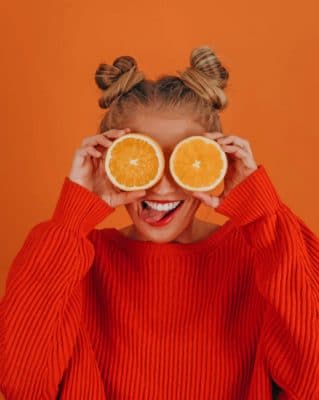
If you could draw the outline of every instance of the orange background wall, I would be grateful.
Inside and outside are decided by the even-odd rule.
[[[221,115],[225,135],[233,134],[249,139],[257,162],[264,164],[283,200],[319,235],[318,127],[319,33],[317,22],[318,6],[314,1],[293,2],[289,0],[258,2],[254,0],[228,1],[202,1],[168,0],[157,2],[142,0],[126,1],[32,0],[2,4],[1,16],[1,141],[2,147],[1,164],[1,292],[10,263],[33,225],[50,217],[56,202],[64,177],[69,171],[74,152],[84,137],[95,133],[103,111],[98,106],[97,101],[100,94],[94,82],[94,73],[100,61],[111,63],[118,55],[131,55],[137,58],[140,67],[152,79],[163,73],[172,73],[187,66],[192,48],[204,44],[210,44],[231,74],[228,88],[229,106]],[[120,209],[97,227],[112,226],[122,227],[130,222],[124,209]],[[203,206],[198,215],[222,224],[227,218]]]

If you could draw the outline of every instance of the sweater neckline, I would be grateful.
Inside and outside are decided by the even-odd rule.
[[[236,226],[231,219],[229,219],[215,231],[205,238],[191,243],[180,243],[174,242],[160,243],[149,241],[143,241],[129,238],[126,236],[116,228],[107,228],[104,230],[106,234],[109,233],[109,237],[115,242],[115,244],[129,251],[127,252],[143,255],[147,254],[170,255],[185,254],[202,252],[204,250],[216,247],[228,233],[231,230]]]

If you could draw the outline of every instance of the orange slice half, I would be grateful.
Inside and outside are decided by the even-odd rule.
[[[146,189],[154,185],[161,177],[164,171],[164,156],[161,147],[156,141],[146,134],[134,133],[128,133],[116,139],[108,149],[105,158],[105,171],[111,182],[117,187],[125,191],[130,191]]]
[[[226,173],[228,165],[228,161],[225,153],[216,141],[203,136],[192,136],[183,140],[176,145],[170,157],[169,165],[170,171],[176,183],[187,190],[196,191],[206,191],[214,189],[223,179]]]

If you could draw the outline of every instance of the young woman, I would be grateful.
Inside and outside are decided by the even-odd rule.
[[[222,132],[218,113],[228,104],[224,93],[229,74],[208,46],[193,49],[190,67],[177,76],[164,76],[155,81],[146,80],[131,56],[118,57],[112,65],[101,64],[96,72],[96,82],[103,92],[99,106],[108,108],[97,135],[85,137],[75,153],[70,172],[65,178],[52,218],[32,227],[10,268],[1,305],[0,389],[8,399],[101,399],[266,400],[274,398],[285,400],[319,399],[319,239],[307,226],[280,198],[264,166],[256,163],[250,144],[246,139]],[[123,192],[112,186],[103,169],[103,160],[112,140],[131,131],[149,134],[161,144],[166,158],[166,170],[161,180],[147,191]],[[189,135],[206,135],[219,143],[227,155],[229,163],[222,196],[212,197],[207,193],[194,193],[183,190],[175,184],[167,169],[169,155],[176,144]],[[121,230],[94,228],[121,205],[125,205],[133,223]],[[222,226],[196,219],[195,214],[201,202],[230,218]],[[156,202],[182,202],[170,218],[156,208]],[[152,207],[146,206],[145,201],[153,201]],[[166,224],[158,224],[160,218]]]

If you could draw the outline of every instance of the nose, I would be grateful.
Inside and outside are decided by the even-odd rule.
[[[154,186],[149,189],[149,193],[155,193],[163,196],[169,194],[175,193],[179,188],[172,176],[169,169],[169,154],[165,154],[165,163],[163,175],[161,178]]]
[[[175,182],[172,181],[165,173],[160,180],[153,187],[149,189],[149,192],[154,193],[161,195],[166,195],[170,193],[175,193],[177,189],[176,186]]]

